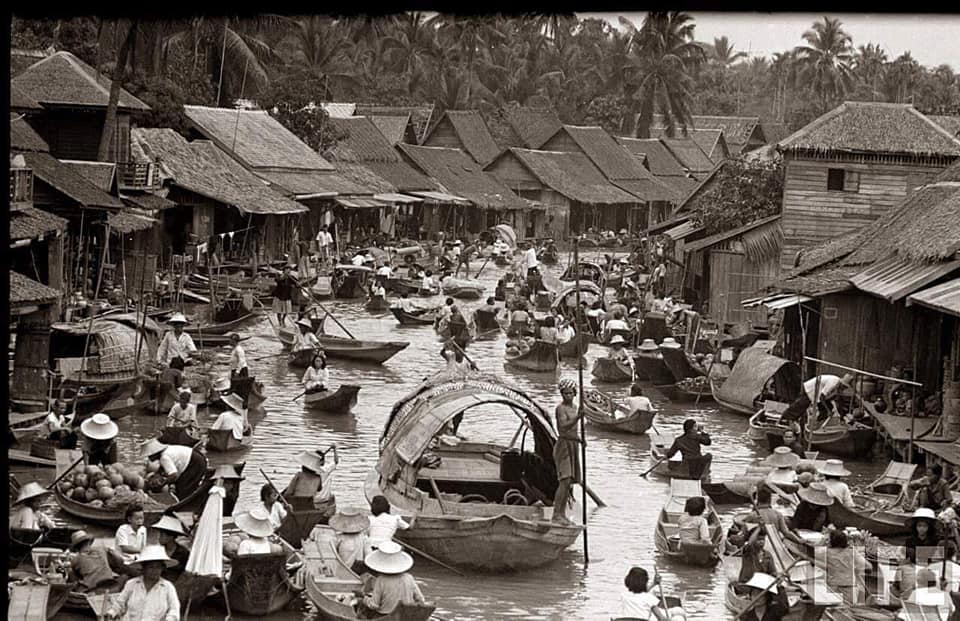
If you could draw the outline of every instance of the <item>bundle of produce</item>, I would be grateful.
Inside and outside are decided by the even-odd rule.
[[[705,376],[700,376],[696,377],[689,377],[677,382],[677,387],[687,391],[709,390],[708,378]]]
[[[120,464],[112,464],[105,467],[90,465],[76,470],[58,484],[59,491],[72,500],[97,508],[120,509],[134,503],[147,505],[153,501],[144,493],[145,480],[136,467],[131,467]]]

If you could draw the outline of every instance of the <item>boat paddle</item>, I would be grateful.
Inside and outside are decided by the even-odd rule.
[[[669,609],[662,586],[658,570],[655,565],[655,570],[654,583],[658,588],[660,596],[660,602],[664,612],[665,617],[669,618]]]
[[[82,455],[73,464],[57,477],[53,482],[48,485],[46,489],[51,490],[58,483],[78,465],[84,461],[85,457],[86,456]]]
[[[279,502],[286,506],[293,521],[298,530],[301,528],[294,509],[274,484],[262,468],[258,468],[259,471],[273,491],[277,494]],[[284,542],[288,546],[296,553],[300,561],[302,562],[303,558],[295,548],[276,533],[274,533],[280,541]]]
[[[735,621],[739,620],[749,613],[770,590],[778,585],[783,580],[788,577],[789,570],[799,563],[802,559],[796,559],[779,574],[776,577],[774,581],[749,602],[745,608],[735,617]]]
[[[464,576],[464,573],[417,548],[405,542],[398,539],[393,539],[403,547],[444,568],[460,576]]]
[[[357,340],[355,336],[328,310],[314,297],[310,290],[300,283],[300,281],[296,281],[297,284],[301,291],[301,292],[306,293],[307,297],[318,307],[322,310],[353,340]]]
[[[645,478],[662,463],[667,460],[667,457],[663,457],[658,461],[646,471],[640,475],[641,478]]]
[[[307,391],[305,390],[299,394],[293,398],[292,397],[291,402],[293,402],[297,400],[306,394]]]

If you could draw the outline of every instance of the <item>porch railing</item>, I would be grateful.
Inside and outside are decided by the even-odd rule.
[[[120,189],[155,189],[160,187],[159,167],[154,163],[121,162],[116,164],[118,177],[118,184]]]
[[[26,202],[32,202],[33,196],[33,171],[28,168],[20,168],[18,169],[10,169],[10,199],[11,203]]]

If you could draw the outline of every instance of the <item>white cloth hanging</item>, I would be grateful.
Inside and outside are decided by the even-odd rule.
[[[223,576],[223,520],[222,515],[223,503],[226,493],[224,488],[214,485],[210,490],[209,495],[202,514],[197,524],[193,543],[188,560],[186,564],[185,571],[198,576],[210,576],[219,578]]]

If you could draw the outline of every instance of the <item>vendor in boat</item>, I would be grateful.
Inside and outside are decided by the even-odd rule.
[[[173,405],[168,413],[167,422],[167,427],[183,428],[189,436],[196,439],[199,427],[197,416],[196,405],[191,403],[192,394],[189,387],[182,387],[178,394],[178,402]]]
[[[933,510],[924,506],[914,511],[911,517],[907,518],[905,524],[910,532],[904,544],[905,549],[922,550],[921,562],[926,562],[930,559],[924,557],[931,555],[936,547],[938,555],[942,550],[938,548],[942,542],[937,533],[937,517]]]
[[[293,347],[294,352],[306,350],[319,350],[322,346],[317,336],[313,332],[313,328],[312,324],[307,318],[299,319],[296,323],[298,330]]]
[[[917,506],[930,508],[936,511],[946,508],[952,504],[952,494],[949,484],[943,479],[943,467],[939,464],[934,464],[925,476],[909,483],[908,488],[912,490],[919,490],[917,497]]]
[[[640,567],[632,567],[624,579],[624,584],[628,592],[621,595],[618,618],[648,620],[654,619],[666,621],[666,617],[660,607],[660,599],[648,590],[649,577],[647,571]],[[659,576],[656,576],[650,587],[660,585]]]
[[[424,293],[430,294],[434,292],[436,288],[436,285],[433,279],[433,272],[430,270],[426,270],[423,274],[420,286],[419,292]]]
[[[413,558],[401,549],[400,545],[391,541],[383,543],[375,550],[366,555],[364,562],[367,567],[375,576],[368,586],[369,591],[363,597],[361,610],[358,615],[364,618],[373,618],[377,616],[390,614],[400,605],[410,606],[425,605],[426,601],[414,577],[408,573],[413,565]]]
[[[821,532],[829,523],[828,507],[834,503],[835,499],[831,496],[823,482],[814,481],[805,487],[801,486],[798,493],[800,500],[790,521],[791,528],[795,531],[803,530]]]
[[[249,372],[244,349],[240,343],[240,336],[236,333],[231,333],[229,337],[232,349],[229,360],[230,376],[231,381],[236,379],[249,377]]]
[[[104,466],[118,462],[118,450],[116,439],[119,429],[106,413],[98,413],[81,423],[81,432],[83,436],[83,450],[87,465],[100,465]]]
[[[576,336],[576,330],[573,324],[573,320],[566,320],[562,314],[557,314],[557,340],[558,344],[563,344],[572,341]]]
[[[688,463],[689,472],[693,475],[704,472],[712,462],[712,454],[702,454],[701,446],[710,446],[712,442],[710,437],[694,419],[686,419],[683,424],[683,434],[677,437],[665,455],[665,459],[669,459],[679,452],[683,461]]]
[[[684,512],[678,519],[678,532],[681,543],[710,543],[712,539],[707,518],[703,516],[707,506],[705,498],[701,496],[686,498]]]
[[[786,429],[783,434],[783,446],[789,448],[791,452],[801,458],[805,458],[805,452],[802,444],[793,429]]]
[[[334,443],[330,448],[333,452],[333,460],[331,464],[326,464],[326,452],[317,450],[313,451],[304,451],[298,457],[298,462],[301,466],[301,471],[294,475],[282,495],[295,507],[306,504],[319,510],[330,509],[331,514],[335,506],[335,498],[331,491],[333,474],[339,463],[337,447]]]
[[[164,390],[169,390],[171,387],[175,393],[183,384],[183,371],[185,367],[184,361],[178,355],[171,359],[167,368],[163,369],[159,377],[158,382]]]
[[[842,479],[849,476],[851,472],[845,468],[842,460],[836,459],[828,459],[824,465],[818,468],[818,472],[824,479],[823,483],[830,495],[847,508],[855,509],[855,503],[848,485]]]
[[[744,535],[747,539],[742,543],[740,568],[737,581],[742,584],[748,582],[757,572],[770,573],[777,573],[773,558],[766,550],[766,537],[765,530],[762,525],[755,525],[747,531],[747,524],[735,518],[728,541],[735,545],[743,541]]]
[[[161,546],[149,545],[131,563],[137,566],[142,575],[128,580],[118,597],[112,601],[105,613],[105,618],[109,621],[175,621],[180,619],[180,603],[176,589],[172,583],[162,577],[163,569],[175,567],[179,563],[167,555]]]
[[[53,520],[42,511],[40,507],[41,501],[52,493],[33,480],[23,485],[20,489],[16,499],[13,503],[9,519],[9,528],[14,529],[20,529],[36,531],[52,529],[56,526]]]
[[[326,359],[322,352],[318,352],[313,358],[310,365],[302,376],[301,381],[305,389],[305,394],[310,394],[327,391],[327,386],[329,383],[329,372],[327,368]]]
[[[558,330],[556,327],[556,319],[552,316],[547,316],[543,321],[539,328],[538,338],[546,343],[557,344],[559,343],[559,335]]]
[[[644,395],[642,385],[638,382],[631,385],[631,396],[626,399],[626,405],[627,415],[631,415],[639,411],[647,412],[656,411],[650,399]]]
[[[527,310],[527,304],[523,299],[517,299],[513,306],[513,309],[510,315],[510,322],[508,332],[510,336],[519,335],[525,335],[532,332],[530,325],[530,316]]]
[[[797,489],[797,474],[795,468],[801,459],[791,451],[789,447],[783,446],[774,448],[774,453],[763,460],[763,465],[770,466],[774,469],[766,476],[765,481],[768,484],[776,485],[779,490],[786,493],[794,493]]]
[[[363,561],[369,547],[367,541],[366,532],[370,524],[369,517],[360,510],[351,508],[345,508],[338,511],[329,520],[329,525],[336,533],[336,550],[342,561],[356,573],[361,574],[366,573],[366,568]]]
[[[841,593],[846,602],[861,602],[866,595],[865,577],[867,573],[872,573],[872,569],[867,563],[859,547],[850,547],[846,531],[838,529],[831,529],[829,535],[829,546],[826,550],[825,569],[827,585]]]
[[[281,501],[276,489],[270,483],[266,483],[261,487],[260,494],[260,504],[256,506],[262,509],[268,516],[269,522],[274,531],[278,530],[287,516],[288,512]]]
[[[780,420],[782,424],[802,421],[819,393],[817,420],[823,420],[830,416],[832,409],[832,404],[842,386],[849,387],[853,379],[853,375],[847,374],[842,377],[828,374],[821,374],[804,382],[801,394],[781,415]]]
[[[611,312],[611,317],[605,321],[603,332],[604,340],[609,340],[611,334],[615,332],[620,332],[629,331],[629,326],[625,320],[620,308],[617,308]]]
[[[767,485],[761,484],[756,489],[754,493],[754,509],[742,517],[734,517],[734,523],[744,527],[748,524],[773,525],[783,537],[799,545],[803,545],[803,541],[792,531],[783,514],[772,507],[772,491]],[[746,581],[750,577],[745,577],[740,581]]]
[[[391,514],[389,501],[382,495],[375,495],[370,503],[371,516],[369,520],[369,527],[367,531],[367,554],[382,544],[393,540],[397,530],[407,530],[412,527],[415,522],[415,517],[408,523],[400,516]]]
[[[741,613],[738,619],[748,621],[778,621],[785,618],[789,611],[782,595],[774,590],[776,579],[768,573],[756,572],[753,576],[745,585],[749,591],[749,601],[754,602],[751,608]]]
[[[453,340],[448,340],[444,345],[441,352],[442,357],[446,360],[446,365],[445,372],[455,374],[469,374],[478,369],[471,361],[467,359],[460,347],[455,344]]]
[[[628,366],[632,369],[634,364],[632,357],[629,352],[625,349],[626,341],[623,336],[616,334],[609,340],[610,349],[607,357],[620,363]]]
[[[251,433],[250,425],[247,420],[246,411],[247,399],[236,394],[229,394],[220,398],[228,405],[228,408],[222,412],[210,427],[211,430],[231,430],[235,439],[242,440],[244,435]]]
[[[165,333],[158,346],[156,360],[161,367],[169,367],[172,359],[179,358],[185,363],[189,361],[191,356],[195,355],[198,351],[191,336],[183,330],[188,320],[181,312],[175,312],[166,323],[171,326],[172,330]]]
[[[400,309],[405,313],[410,314],[415,314],[415,310],[412,302],[409,298],[409,294],[405,292],[400,295],[399,300],[393,306]]]
[[[269,513],[262,507],[258,506],[247,512],[240,513],[235,516],[236,526],[248,536],[240,542],[236,552],[237,556],[268,554],[281,551],[281,547],[277,544],[273,544],[268,538],[276,532],[271,522]]]
[[[386,298],[386,291],[384,285],[384,280],[379,277],[371,283],[370,292],[370,298]]]
[[[469,339],[469,334],[467,326],[467,322],[459,308],[455,306],[453,306],[447,322],[450,338],[454,339],[462,348]]]
[[[58,398],[54,401],[52,409],[47,415],[44,422],[44,431],[47,435],[47,438],[53,443],[56,448],[67,449],[71,449],[75,448],[78,440],[77,432],[73,425],[75,418],[75,414],[66,415],[66,404],[63,400]]]
[[[144,524],[145,517],[143,506],[138,504],[129,504],[124,513],[124,523],[117,530],[115,534],[115,541],[118,552],[123,558],[127,566],[143,550],[147,543],[147,529]]]
[[[72,573],[78,583],[75,589],[80,592],[85,592],[100,588],[106,589],[119,587],[118,574],[114,572],[114,567],[122,567],[123,561],[113,551],[100,546],[93,546],[95,538],[84,530],[77,530],[71,536],[70,550],[72,554],[70,560]]]
[[[190,548],[183,545],[177,539],[185,538],[187,534],[181,521],[173,515],[164,514],[157,522],[150,526],[150,531],[155,532],[157,543],[161,546],[168,557],[178,562],[178,566],[174,568],[165,570],[162,575],[165,579],[173,581],[183,572],[189,558]]]
[[[563,401],[556,407],[555,414],[558,436],[554,449],[554,460],[559,484],[554,499],[552,521],[568,524],[573,524],[566,516],[568,505],[572,503],[572,484],[581,481],[580,456],[580,445],[582,441],[579,434],[579,412],[574,400],[577,394],[577,383],[570,379],[562,379],[558,386]]]
[[[166,483],[174,483],[177,498],[184,499],[199,487],[207,471],[207,461],[202,453],[189,447],[177,445],[165,445],[155,438],[150,440],[144,445],[143,454],[150,462],[159,461],[160,469],[159,473]]]

